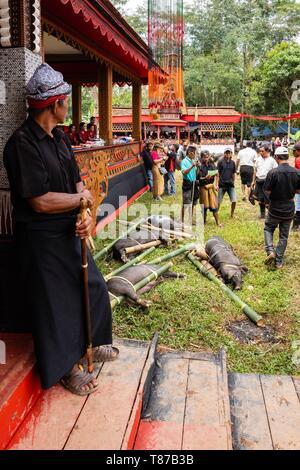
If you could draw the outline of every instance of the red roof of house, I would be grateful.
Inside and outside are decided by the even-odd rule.
[[[240,121],[241,117],[240,113],[231,106],[223,107],[211,107],[213,108],[205,107],[187,107],[187,114],[181,116],[181,120],[170,120],[166,121],[162,120],[154,120],[148,108],[142,108],[142,122],[150,122],[154,125],[178,126],[182,125],[183,126],[190,122],[207,123],[237,123]],[[127,123],[132,121],[132,108],[113,108],[113,123]],[[198,118],[196,119],[198,113]]]
[[[151,56],[150,50],[147,45],[140,37],[127,23],[108,0],[41,0],[42,12],[42,18],[55,26],[70,37],[75,39],[108,60],[118,63],[131,74],[139,78],[146,84],[148,80],[148,61]]]

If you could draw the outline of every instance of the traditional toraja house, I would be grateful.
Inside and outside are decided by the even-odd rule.
[[[94,193],[98,207],[103,200],[113,205],[114,209],[119,209],[119,195],[123,196],[122,205],[130,203],[147,188],[142,164],[138,157],[141,147],[141,87],[148,82],[148,64],[151,59],[149,48],[127,23],[108,0],[1,0],[0,5],[0,174],[0,198],[1,302],[4,297],[8,300],[9,269],[12,253],[11,245],[12,231],[10,196],[8,183],[2,160],[2,155],[5,144],[14,129],[21,125],[26,115],[25,85],[38,65],[44,60],[58,70],[62,71],[66,79],[72,83],[72,110],[74,123],[78,124],[81,119],[81,86],[87,84],[97,84],[99,88],[99,135],[105,142],[105,146],[86,149],[75,153],[86,186]],[[133,143],[113,146],[112,107],[112,96],[113,84],[132,84],[132,129]]]
[[[232,147],[234,150],[234,126],[240,122],[241,117],[240,113],[230,106],[225,106],[221,107],[186,107],[185,113],[179,115],[179,119],[155,119],[148,108],[142,108],[142,135],[145,140],[150,137],[151,133],[155,133],[155,137],[159,139],[166,132],[173,134],[178,139],[186,137],[200,144],[202,150],[208,150],[213,153],[221,153],[225,147]],[[132,132],[132,108],[113,108],[113,127],[115,132],[128,134]]]
[[[240,122],[241,116],[233,107],[227,106],[221,107],[193,107],[187,108],[187,114],[181,118],[188,123],[189,134],[196,132],[198,140],[201,146],[201,150],[208,150],[213,153],[222,153],[225,147],[231,147],[234,152],[234,125]]]

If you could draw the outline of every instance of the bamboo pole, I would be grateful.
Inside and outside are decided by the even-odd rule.
[[[131,254],[137,253],[145,250],[149,248],[158,246],[162,244],[163,243],[159,240],[155,240],[144,244],[141,244],[134,246],[126,248],[125,247],[125,251],[126,255]]]
[[[166,229],[162,227],[156,227],[148,223],[148,226],[151,230],[156,230],[165,232],[167,234],[172,235],[179,236],[183,238],[189,238],[189,239],[193,238],[193,235],[186,232],[181,231],[177,231],[169,229]],[[147,226],[141,226],[141,228],[146,228]]]
[[[155,247],[154,246],[142,253],[142,254],[131,260],[127,263],[116,269],[110,273],[106,276],[103,278],[107,281],[108,280],[115,275],[118,274],[126,269],[131,266],[134,265],[138,264],[141,261],[148,255],[152,253],[155,249]]]
[[[157,279],[157,278],[169,269],[170,269],[173,263],[171,262],[170,262],[158,269],[156,273],[152,273],[145,278],[138,282],[134,287],[134,288],[136,292],[141,289],[153,280]],[[124,300],[124,296],[120,296],[116,298],[115,298],[110,302],[111,304],[111,308],[113,309],[118,305]]]
[[[224,284],[215,276],[206,270],[196,258],[191,254],[186,255],[190,261],[197,267],[202,274],[217,285],[240,307],[244,314],[258,326],[263,328],[264,322],[263,318],[259,315],[249,306],[240,299],[229,287]]]
[[[149,230],[150,229],[154,231],[163,231],[168,234],[173,235],[181,236],[183,238],[192,238],[193,236],[192,234],[182,231],[177,231],[154,226],[148,222],[148,224],[147,225],[143,224],[140,225],[140,229],[141,228]],[[130,225],[132,223],[120,220],[118,221],[122,224]]]
[[[194,244],[188,244],[174,251],[160,257],[155,258],[154,260],[150,260],[149,263],[150,264],[158,264],[168,260],[174,258],[179,255],[188,251],[191,251],[196,249],[196,245]]]
[[[142,219],[134,224],[125,231],[125,233],[121,234],[118,238],[113,241],[94,256],[94,259],[95,261],[107,254],[110,250],[119,240],[132,232],[142,223],[143,223],[144,219]]]

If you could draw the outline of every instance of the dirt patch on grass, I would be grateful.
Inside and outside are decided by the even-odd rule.
[[[226,329],[234,336],[234,338],[242,344],[259,344],[268,343],[275,344],[280,342],[280,338],[278,337],[276,329],[272,326],[258,327],[253,323],[248,320],[239,320],[226,325]]]

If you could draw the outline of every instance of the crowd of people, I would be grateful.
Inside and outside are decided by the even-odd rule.
[[[294,230],[299,230],[300,226],[300,142],[295,143],[293,150],[295,161],[295,166],[289,165],[289,149],[281,144],[276,146],[273,157],[271,146],[265,143],[255,150],[251,142],[245,143],[245,148],[240,150],[235,161],[232,147],[225,148],[224,154],[220,157],[213,156],[207,151],[200,151],[198,147],[185,141],[177,145],[164,146],[158,143],[147,142],[141,154],[144,163],[149,184],[149,189],[153,194],[153,200],[162,200],[163,195],[167,196],[176,195],[176,186],[175,171],[179,170],[182,175],[182,219],[184,221],[187,209],[192,216],[195,206],[200,202],[204,223],[206,225],[208,212],[212,213],[217,226],[221,227],[219,211],[224,197],[227,193],[231,203],[230,216],[234,217],[237,202],[236,183],[236,176],[240,174],[242,197],[242,201],[248,201],[254,205],[256,200],[260,208],[259,219],[265,219],[264,236],[267,256],[266,264],[274,264],[277,269],[281,269],[292,223]],[[276,228],[279,228],[279,244],[275,250],[273,239]]]

